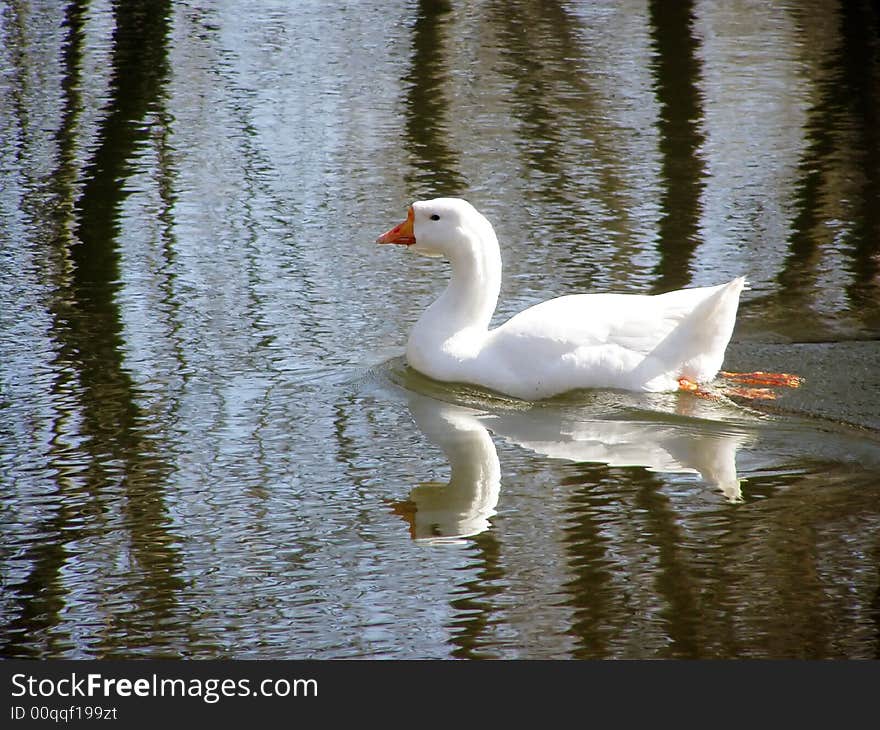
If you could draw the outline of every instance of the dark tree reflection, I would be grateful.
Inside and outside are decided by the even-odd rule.
[[[656,56],[653,65],[656,82],[656,92],[660,107],[659,132],[663,182],[659,228],[659,261],[656,266],[653,290],[659,292],[680,288],[691,282],[690,264],[700,240],[701,197],[706,173],[700,151],[705,139],[701,126],[703,111],[699,87],[700,67],[697,42],[692,32],[693,2],[665,2],[655,0],[650,3],[650,19]]]
[[[407,87],[406,108],[406,143],[411,159],[412,168],[409,179],[414,197],[458,196],[464,192],[466,186],[459,170],[458,152],[449,144],[448,102],[445,86],[448,79],[448,71],[444,55],[444,43],[451,6],[446,0],[420,0],[412,33],[413,50],[410,71],[405,81]]]
[[[800,176],[796,183],[797,211],[792,224],[788,254],[777,277],[781,302],[785,307],[813,295],[829,248],[825,241],[834,217],[850,221],[842,236],[833,246],[844,252],[851,279],[846,291],[851,312],[873,332],[880,328],[880,52],[880,11],[862,2],[839,4],[835,48],[823,64],[824,75],[818,85],[818,98],[808,112],[807,145],[800,167]],[[841,192],[841,176],[848,194]]]
[[[58,134],[59,168],[55,176],[59,207],[74,210],[77,222],[72,233],[62,225],[57,232],[61,256],[73,265],[60,273],[53,303],[53,336],[58,346],[55,368],[68,375],[56,381],[57,397],[73,388],[77,394],[81,445],[87,462],[84,493],[92,505],[85,512],[102,513],[102,503],[118,494],[130,546],[131,574],[109,578],[119,589],[132,593],[131,610],[116,615],[98,654],[111,657],[116,649],[132,650],[139,641],[153,649],[173,640],[166,627],[177,605],[179,558],[161,485],[171,470],[158,452],[148,418],[137,405],[138,394],[124,363],[123,323],[116,294],[120,288],[119,209],[127,194],[124,182],[137,149],[148,135],[147,115],[161,106],[166,78],[170,3],[153,0],[120,0],[113,5],[114,23],[111,87],[80,196],[73,201],[73,153],[82,101],[78,90],[81,71],[85,2],[71,2],[67,7],[66,23],[68,34],[63,57],[63,115]],[[88,523],[79,511],[67,506],[68,497],[43,527],[46,538],[34,544],[31,575],[14,589],[21,610],[15,624],[49,628],[64,602],[60,573],[68,557],[67,544],[87,535]],[[2,654],[15,656],[23,652],[14,629]]]

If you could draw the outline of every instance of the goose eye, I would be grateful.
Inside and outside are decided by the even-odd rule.
[[[434,221],[438,221],[440,218],[441,217],[437,214],[433,214],[430,216],[430,220]]]

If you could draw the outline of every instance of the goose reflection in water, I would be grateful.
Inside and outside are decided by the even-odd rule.
[[[429,543],[458,542],[487,530],[499,499],[502,469],[490,431],[505,441],[553,459],[604,464],[611,467],[642,467],[655,472],[698,474],[704,482],[718,489],[730,503],[743,501],[735,460],[738,450],[752,439],[747,430],[726,421],[706,420],[706,416],[718,415],[713,404],[704,405],[692,398],[671,400],[677,405],[669,412],[616,413],[614,417],[586,418],[583,410],[540,406],[523,410],[482,411],[410,392],[408,398],[411,414],[426,437],[442,449],[452,469],[448,483],[426,481],[413,488],[408,499],[394,504],[394,511],[408,521],[413,540]]]
[[[410,394],[409,405],[418,426],[429,440],[442,449],[452,467],[448,484],[437,482],[423,482],[413,489],[407,501],[395,503],[394,510],[409,521],[412,539],[434,542],[450,542],[481,533],[489,528],[489,518],[494,515],[500,492],[501,468],[496,449],[488,430],[479,420],[479,411],[438,401],[425,396]]]

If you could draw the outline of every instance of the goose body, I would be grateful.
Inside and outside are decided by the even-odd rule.
[[[658,295],[606,294],[574,294],[551,299],[526,309],[493,330],[489,326],[497,303],[501,281],[501,258],[497,238],[489,221],[464,199],[441,198],[413,203],[405,221],[379,237],[378,243],[400,243],[421,254],[446,257],[451,265],[451,278],[444,292],[421,316],[412,330],[406,346],[407,363],[424,374],[439,381],[471,383],[524,400],[537,400],[581,388],[611,388],[657,392],[678,390],[683,380],[694,385],[712,380],[720,369],[733,330],[740,294],[746,282],[743,276],[718,286],[683,289]]]

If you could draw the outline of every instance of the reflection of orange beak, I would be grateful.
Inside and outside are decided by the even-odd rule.
[[[378,237],[376,242],[382,244],[390,243],[406,245],[412,245],[416,243],[413,226],[414,224],[414,212],[412,206],[410,206],[406,220],[402,223],[390,229],[390,230]]]

